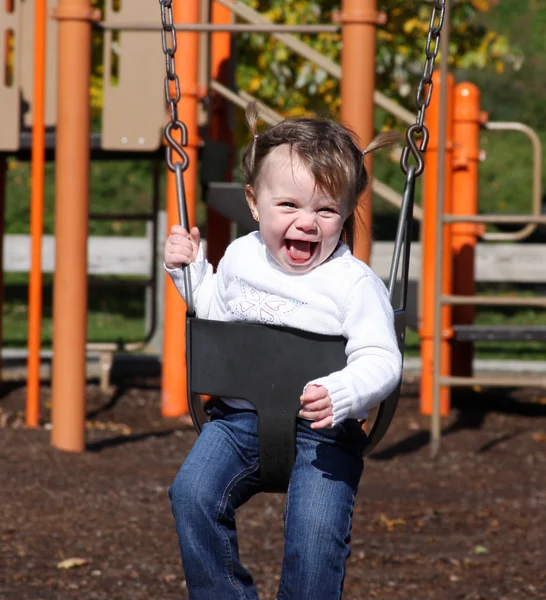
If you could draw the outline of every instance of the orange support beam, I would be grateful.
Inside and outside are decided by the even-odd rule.
[[[26,423],[28,427],[36,427],[39,421],[40,409],[40,362],[42,307],[42,247],[44,200],[45,160],[45,86],[46,66],[45,62],[46,50],[46,0],[35,0],[34,69],[34,83],[32,113],[31,193],[31,216],[30,223],[31,245],[31,263],[29,281],[28,332]]]
[[[342,68],[341,91],[341,120],[357,133],[364,147],[374,138],[374,99],[376,63],[376,27],[381,18],[377,10],[377,0],[343,0],[341,13],[339,19],[342,23],[342,49],[341,64]],[[368,263],[370,259],[372,232],[372,192],[370,186],[362,198],[357,212],[354,254],[360,259]],[[371,156],[366,156],[366,168],[370,176],[372,171]]]
[[[229,164],[223,181],[231,181],[231,177],[233,165],[233,133],[230,127],[229,108],[228,102],[214,91],[211,98],[212,102],[210,133],[211,139],[225,144],[230,147]],[[216,268],[230,241],[230,220],[207,207],[207,258]],[[231,34],[227,32],[216,32],[211,34],[211,59],[210,70],[212,78],[224,84],[229,86],[231,46]],[[232,22],[232,14],[230,9],[213,0],[211,10],[211,23],[216,24],[228,24]]]
[[[453,204],[452,213],[456,215],[476,215],[478,211],[479,164],[480,144],[480,129],[487,116],[480,109],[480,91],[473,83],[461,83],[455,87],[453,136],[454,142],[453,169]],[[474,295],[476,290],[475,281],[475,254],[478,235],[483,229],[482,225],[471,223],[453,223],[452,228],[453,285],[453,293],[457,295]],[[458,376],[472,376],[473,350],[473,342],[454,342],[452,346],[452,374]],[[475,307],[471,305],[453,307],[453,322],[459,324],[473,324],[475,317]]]
[[[59,0],[55,15],[58,20],[58,88],[56,162],[55,237],[56,241],[53,314],[52,429],[52,444],[62,450],[79,452],[85,448],[85,411],[87,303],[87,261],[90,115],[89,106],[90,65],[91,61],[91,8],[89,0]]]
[[[430,134],[429,144],[425,156],[423,214],[421,238],[421,306],[422,314],[420,330],[422,370],[420,396],[420,410],[423,415],[432,415],[433,387],[433,347],[434,325],[435,277],[443,277],[442,288],[444,294],[450,294],[452,287],[451,246],[451,225],[444,225],[444,260],[440,269],[436,259],[437,174],[438,170],[438,134],[441,109],[439,100],[440,74],[436,72],[433,77],[434,91],[427,112],[427,124]],[[444,202],[445,213],[450,213],[452,205],[453,109],[453,97],[454,83],[453,76],[449,74],[448,85],[446,144]],[[444,305],[441,312],[442,326],[441,359],[440,372],[443,376],[450,374],[451,357],[450,352],[452,307]],[[450,408],[450,389],[443,386],[441,390],[440,407],[441,416],[448,416]]]
[[[164,332],[163,353],[161,411],[164,417],[176,417],[188,412],[185,363],[185,305],[171,280],[167,282],[165,289]],[[189,221],[191,225],[195,224],[197,187],[198,155],[199,142],[198,133],[198,64],[199,34],[195,32],[178,32],[177,37],[178,48],[175,60],[176,72],[180,81],[181,99],[178,107],[179,117],[188,128],[188,144],[186,151],[189,158],[189,165],[184,174],[184,180]],[[199,0],[187,0],[183,3],[173,2],[173,16],[175,23],[182,23],[194,24],[199,22]],[[166,197],[168,230],[179,221],[175,179],[174,174],[168,171]]]

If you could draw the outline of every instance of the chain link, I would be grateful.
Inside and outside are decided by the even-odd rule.
[[[161,10],[162,32],[162,48],[165,56],[166,72],[164,85],[165,91],[165,98],[170,111],[170,121],[165,128],[165,136],[167,140],[166,158],[169,169],[174,172],[176,163],[180,163],[183,171],[188,167],[189,159],[184,149],[188,142],[188,135],[187,126],[178,118],[178,104],[181,97],[180,82],[176,72],[175,63],[175,56],[177,48],[177,40],[173,17],[172,4],[173,0],[159,0]],[[181,144],[175,137],[175,131],[181,131]]]
[[[426,150],[429,138],[429,131],[425,123],[425,114],[432,98],[433,86],[432,78],[436,59],[440,49],[440,35],[443,27],[447,0],[434,0],[426,43],[425,52],[426,58],[422,77],[419,82],[416,97],[418,111],[415,124],[409,127],[406,134],[408,146],[402,150],[401,167],[404,173],[408,173],[410,152],[417,163],[415,175],[417,177],[424,171],[424,163],[423,154]]]

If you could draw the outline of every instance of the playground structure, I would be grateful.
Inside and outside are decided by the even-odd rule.
[[[122,3],[119,9],[107,1],[104,16],[92,11],[88,0],[49,2],[50,17],[44,1],[9,2],[0,9],[2,37],[14,42],[14,52],[2,43],[0,64],[7,66],[14,59],[13,76],[0,84],[0,101],[5,109],[0,116],[0,180],[4,175],[6,155],[19,153],[32,127],[32,260],[29,301],[28,424],[35,427],[39,414],[39,364],[41,305],[41,242],[44,160],[46,153],[45,127],[55,130],[56,170],[56,257],[55,278],[52,443],[63,450],[81,451],[84,447],[86,322],[89,131],[89,66],[91,27],[101,27],[104,32],[104,107],[98,152],[122,155],[163,155],[162,128],[167,121],[164,93],[189,129],[187,151],[191,166],[184,175],[191,224],[195,222],[195,202],[198,186],[197,164],[200,156],[207,166],[208,250],[210,261],[216,264],[230,238],[230,220],[241,220],[242,187],[226,183],[233,160],[228,101],[243,108],[251,98],[233,90],[229,80],[231,34],[240,31],[267,31],[341,81],[342,117],[366,143],[373,137],[373,104],[393,113],[402,123],[413,125],[415,116],[374,90],[375,28],[385,17],[377,12],[376,0],[345,0],[338,24],[310,27],[273,25],[239,1],[172,2],[180,47],[184,49],[184,60],[172,65],[181,83],[177,91],[164,84],[158,3]],[[545,299],[476,297],[473,276],[475,247],[478,239],[521,239],[546,218],[540,215],[541,148],[536,134],[521,124],[488,122],[480,107],[479,90],[468,83],[455,85],[444,66],[432,96],[427,121],[431,135],[427,151],[423,205],[413,213],[422,223],[422,281],[419,331],[422,343],[422,412],[433,415],[433,434],[439,439],[439,419],[449,411],[449,393],[451,386],[488,385],[546,385],[545,380],[471,377],[472,341],[479,339],[546,339],[545,328],[476,328],[472,308],[479,304],[546,307]],[[479,131],[483,129],[516,129],[529,136],[535,149],[532,212],[529,216],[477,215],[479,148]],[[165,319],[162,386],[162,412],[167,417],[187,411],[185,375],[181,363],[184,352],[184,305],[170,284],[165,291]],[[341,67],[324,58],[292,35],[297,32],[342,31],[343,55]],[[167,173],[168,227],[179,219],[173,174]],[[483,223],[522,223],[522,230],[513,234],[485,234]],[[113,86],[110,77],[114,34],[124,54],[119,57],[119,82]],[[400,205],[400,194],[375,180],[374,192],[389,202]],[[366,261],[370,255],[370,247],[363,235],[355,253]],[[363,215],[365,226],[371,224],[370,201]],[[116,350],[116,344],[102,345],[106,357]],[[269,110],[263,113],[271,122],[282,117]],[[203,111],[200,101],[209,98],[209,111]],[[236,16],[246,23],[232,23]]]

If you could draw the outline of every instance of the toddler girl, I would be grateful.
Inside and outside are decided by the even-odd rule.
[[[369,180],[364,163],[365,153],[393,143],[395,134],[380,134],[364,151],[360,149],[355,135],[342,125],[326,119],[289,118],[257,134],[258,113],[253,104],[247,110],[247,120],[254,137],[243,153],[246,200],[260,230],[237,239],[229,246],[215,273],[203,255],[198,228],[173,227],[165,245],[165,266],[180,293],[184,295],[183,266],[189,265],[197,317],[287,326],[321,334],[342,335],[346,338],[347,367],[309,382],[302,391],[296,443],[297,452],[286,498],[284,518],[285,548],[277,600],[334,600],[341,597],[349,547],[354,501],[362,471],[366,436],[358,422],[395,389],[401,377],[401,358],[395,334],[393,312],[385,286],[368,265],[355,258],[348,247],[354,233],[355,211]],[[234,511],[260,490],[257,429],[257,416],[252,405],[243,399],[225,398],[215,408],[169,490],[187,585],[192,600],[258,599],[255,584],[239,558]]]

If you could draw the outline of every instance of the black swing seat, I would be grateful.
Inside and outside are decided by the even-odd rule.
[[[287,488],[296,453],[296,421],[300,405],[299,399],[305,384],[312,380],[342,369],[346,364],[345,346],[347,341],[342,337],[320,335],[290,328],[240,322],[221,322],[195,318],[188,271],[185,284],[189,299],[186,329],[186,360],[189,406],[193,422],[199,433],[208,419],[199,395],[205,395],[245,399],[255,406],[258,416],[260,475],[263,490],[271,492],[284,492]],[[416,170],[412,165],[406,173],[406,180],[399,216],[388,286],[389,293],[394,309],[395,327],[399,349],[403,353],[405,340],[407,291]],[[386,432],[394,414],[400,393],[400,384],[379,406],[373,426],[368,436],[367,455],[373,450]],[[401,271],[398,305],[394,303],[397,275],[401,264]],[[182,223],[188,224],[185,203],[179,207]],[[183,187],[180,169],[178,186]]]
[[[312,380],[344,368],[347,362],[345,351],[346,340],[342,337],[321,335],[295,329],[240,322],[224,322],[188,317],[186,323],[188,392],[191,416],[199,433],[208,418],[200,399],[199,394],[245,399],[253,404],[258,414],[260,471],[261,484],[265,492],[286,492],[296,453],[296,421],[298,412],[301,407],[299,399],[305,384]],[[369,437],[366,453],[370,452],[383,436],[395,412],[399,394],[398,388],[381,404]],[[404,348],[405,312],[400,310],[395,312],[395,326],[400,349]]]

